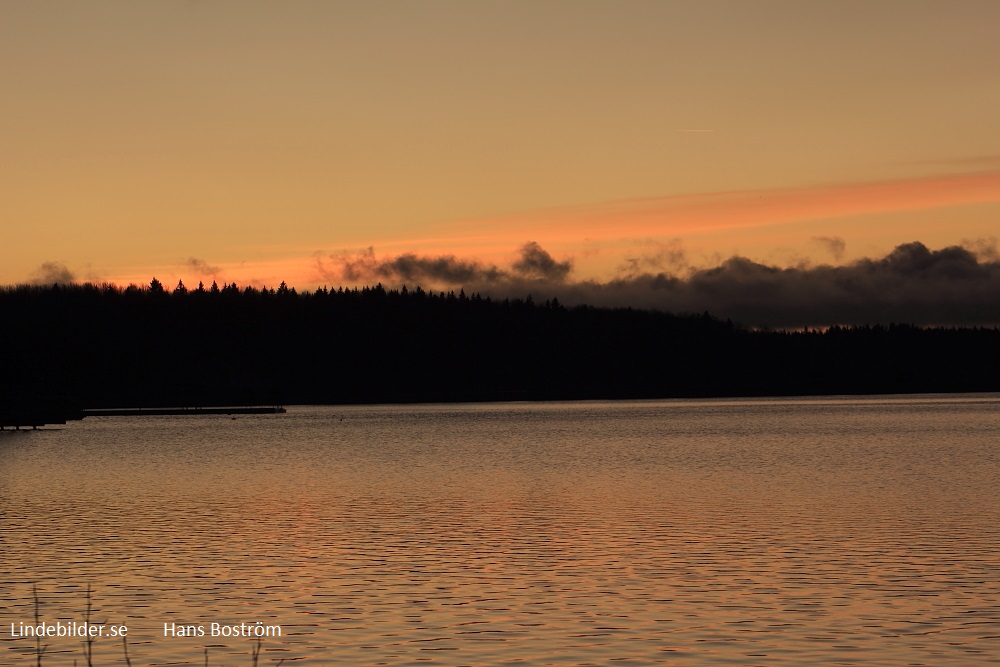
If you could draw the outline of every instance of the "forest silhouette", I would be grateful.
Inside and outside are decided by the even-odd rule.
[[[155,278],[149,286],[121,288],[110,284],[22,285],[0,289],[0,370],[0,413],[120,407],[366,403],[857,394],[997,391],[1000,387],[1000,330],[993,328],[920,328],[899,323],[796,331],[752,330],[705,314],[685,316],[644,310],[562,306],[557,300],[535,302],[532,298],[496,300],[476,294],[374,287],[298,292],[284,284],[274,289],[225,284],[168,290]]]

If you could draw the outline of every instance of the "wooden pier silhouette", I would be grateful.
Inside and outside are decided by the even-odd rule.
[[[86,409],[82,411],[84,417],[113,416],[169,416],[180,415],[185,416],[208,415],[236,415],[259,414],[278,414],[285,413],[286,409],[281,406],[233,406],[231,407],[185,407],[163,408],[126,408],[104,409]]]
[[[124,408],[69,410],[60,410],[49,407],[4,409],[0,406],[0,430],[18,430],[27,429],[34,430],[42,426],[63,424],[88,417],[119,417],[164,416],[250,415],[263,414],[281,414],[287,412],[283,406],[230,406],[228,407],[177,407],[155,408]]]

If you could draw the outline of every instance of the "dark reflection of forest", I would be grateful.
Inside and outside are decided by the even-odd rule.
[[[168,290],[155,280],[149,287],[77,286],[21,286],[0,290],[0,409],[8,411],[40,405],[74,407],[173,406],[432,401],[459,401],[984,391],[1000,390],[1000,332],[996,329],[923,329],[902,325],[843,328],[798,332],[756,332],[705,315],[679,316],[656,312],[563,306],[554,301],[498,300],[472,295],[377,287],[297,293],[290,288],[264,289],[231,285]]]

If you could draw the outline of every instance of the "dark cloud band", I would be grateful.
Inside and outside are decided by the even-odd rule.
[[[920,325],[1000,325],[1000,262],[996,258],[995,242],[968,244],[974,251],[957,245],[933,251],[918,241],[901,245],[882,258],[861,260],[842,266],[821,265],[781,268],[734,256],[714,267],[688,270],[683,276],[665,272],[638,272],[639,262],[633,262],[625,276],[607,282],[570,280],[571,260],[557,261],[536,243],[523,245],[519,258],[509,269],[450,256],[420,257],[409,254],[383,260],[376,259],[373,249],[352,257],[339,258],[336,271],[328,274],[327,280],[378,280],[390,283],[422,283],[428,286],[459,288],[500,298],[533,295],[536,300],[555,297],[567,305],[588,304],[597,306],[648,308],[680,313],[705,312],[756,327],[792,328],[841,324],[909,323]],[[844,248],[840,239],[816,239],[835,254]]]

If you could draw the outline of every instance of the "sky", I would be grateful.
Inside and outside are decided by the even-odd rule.
[[[382,283],[543,293],[604,303],[702,311],[701,305],[733,310],[739,290],[726,291],[727,302],[695,288],[701,275],[723,275],[746,288],[745,266],[785,277],[790,287],[827,275],[832,280],[880,266],[899,273],[899,258],[924,254],[933,265],[961,256],[973,272],[939,290],[955,274],[944,270],[891,288],[947,295],[972,291],[991,304],[1000,299],[1000,39],[1000,2],[986,1],[598,1],[593,0],[372,2],[219,0],[105,1],[0,0],[0,234],[0,284],[64,280],[145,284],[154,276],[170,288],[179,280],[275,286],[283,281],[298,288]],[[825,282],[800,298],[807,303],[831,291]],[[921,319],[945,324],[954,314],[934,310]]]

